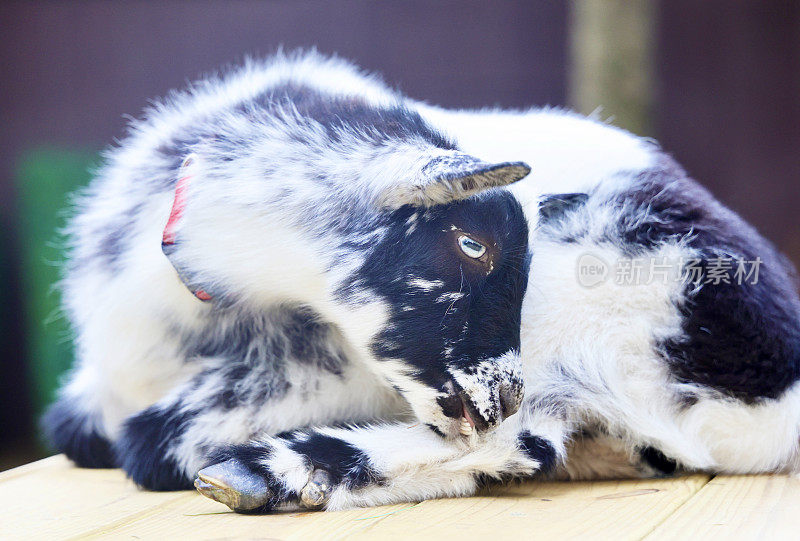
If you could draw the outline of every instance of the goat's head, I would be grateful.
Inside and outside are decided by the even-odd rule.
[[[489,190],[469,198],[428,207],[407,205],[394,210],[387,221],[386,229],[354,276],[350,288],[367,288],[384,300],[389,307],[389,315],[382,330],[375,336],[372,347],[384,374],[409,402],[417,417],[441,434],[448,436],[467,435],[493,427],[518,410],[523,394],[520,360],[520,312],[528,275],[527,225],[521,207],[511,194],[503,190]],[[493,173],[515,178],[523,165],[492,166]],[[476,170],[467,182],[480,185],[483,171]]]
[[[519,409],[523,395],[520,353],[521,306],[528,279],[528,228],[522,208],[511,193],[501,188],[524,177],[531,169],[522,162],[489,164],[453,149],[398,148],[392,158],[402,165],[372,171],[362,170],[361,179],[376,190],[366,200],[380,211],[349,217],[343,244],[363,254],[360,265],[342,281],[339,297],[354,304],[378,301],[385,307],[383,324],[371,339],[371,350],[377,360],[377,370],[403,394],[417,418],[445,437],[471,434],[492,428]]]

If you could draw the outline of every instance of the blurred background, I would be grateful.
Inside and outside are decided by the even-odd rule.
[[[124,134],[125,115],[137,115],[149,100],[247,54],[267,54],[278,48],[311,47],[350,58],[415,98],[450,107],[501,107],[562,106],[598,115],[640,135],[655,137],[701,182],[768,236],[797,264],[800,255],[800,3],[787,0],[610,0],[540,1],[412,0],[395,2],[359,0],[192,1],[126,2],[11,2],[0,3],[0,369],[0,470],[46,455],[48,451],[38,439],[36,419],[53,396],[59,378],[72,362],[69,327],[58,310],[58,292],[53,288],[63,256],[56,230],[63,225],[69,192],[85,184],[102,148]]]

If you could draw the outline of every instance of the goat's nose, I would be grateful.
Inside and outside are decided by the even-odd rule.
[[[505,419],[517,412],[522,404],[523,394],[523,390],[522,385],[511,383],[502,383],[499,389],[499,400],[502,418]]]

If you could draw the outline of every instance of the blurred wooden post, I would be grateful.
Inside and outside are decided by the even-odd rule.
[[[653,65],[656,5],[654,0],[572,0],[569,31],[570,43],[569,101],[571,106],[583,114],[598,113],[599,118],[611,120],[615,125],[625,128],[639,135],[652,135],[652,118],[655,70]]]

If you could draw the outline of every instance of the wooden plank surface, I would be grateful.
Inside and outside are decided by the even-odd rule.
[[[758,539],[771,540],[788,539],[795,540],[800,539],[800,481],[796,477],[759,475],[755,476],[717,476],[704,486],[691,500],[689,505],[684,505],[654,530],[647,539],[685,539],[689,533],[693,539]]]
[[[554,539],[595,539],[600,535],[608,539],[640,539],[700,489],[709,479],[704,475],[694,475],[676,479],[663,479],[632,481],[609,481],[589,483],[539,483],[531,482],[495,487],[476,497],[428,501],[405,512],[387,517],[373,532],[381,534],[381,538],[397,539],[410,538],[444,539],[453,536],[458,539],[475,539],[490,540],[499,535],[509,539],[549,538]]]
[[[729,538],[797,538],[800,530],[800,481],[783,476],[717,477],[710,481],[707,475],[693,475],[670,479],[561,483],[525,482],[493,487],[472,498],[436,500],[331,513],[299,512],[260,516],[237,515],[219,504],[191,492],[152,493],[139,490],[117,470],[89,470],[74,468],[64,457],[56,456],[0,474],[0,539],[167,539],[183,537],[190,539],[440,539],[554,538],[672,539],[689,535],[694,539]]]
[[[79,535],[99,526],[112,524],[154,510],[170,501],[187,498],[187,492],[148,493],[140,490],[117,470],[92,470],[75,468],[62,456],[55,456],[0,474],[0,507],[3,511],[3,516],[0,520],[0,539],[18,538],[63,539]]]

